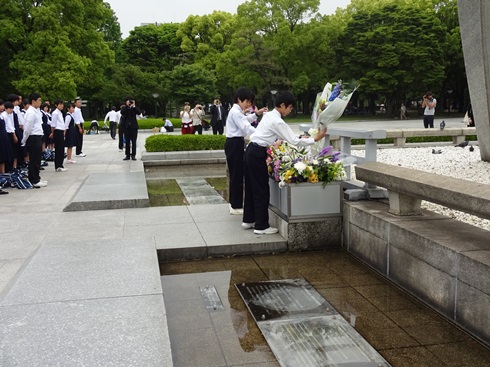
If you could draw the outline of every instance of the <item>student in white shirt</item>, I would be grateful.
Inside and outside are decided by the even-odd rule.
[[[28,179],[32,183],[33,187],[38,188],[47,186],[47,182],[41,180],[40,173],[41,164],[42,146],[43,131],[42,124],[42,114],[40,110],[41,102],[41,96],[36,93],[32,93],[28,98],[30,105],[25,115],[25,119],[24,132],[22,141],[22,145],[26,145],[29,156]]]
[[[84,157],[87,155],[82,152],[83,145],[84,125],[84,121],[83,116],[81,110],[81,98],[76,98],[74,103],[75,105],[75,109],[73,115],[75,121],[76,129],[76,157]]]
[[[243,191],[244,169],[244,152],[245,142],[244,138],[255,132],[255,128],[250,124],[257,119],[257,115],[261,115],[268,109],[264,108],[246,116],[245,114],[253,104],[255,97],[254,93],[248,88],[239,88],[235,93],[234,105],[229,112],[226,122],[226,139],[224,148],[226,156],[230,179],[229,184],[229,192],[230,214],[239,215],[243,214]]]
[[[112,105],[111,111],[109,111],[106,115],[104,119],[104,125],[108,119],[109,120],[109,124],[110,134],[112,139],[115,140],[117,123],[119,120],[118,112],[116,112],[116,107]]]
[[[63,166],[64,159],[65,137],[65,133],[66,129],[62,111],[63,111],[64,105],[63,101],[60,99],[54,100],[55,109],[52,113],[51,126],[52,131],[50,137],[53,140],[55,149],[55,171],[60,172],[64,172],[68,170]]]
[[[267,148],[274,143],[277,139],[281,139],[298,146],[306,146],[311,145],[323,138],[326,134],[326,129],[320,131],[313,137],[298,137],[288,125],[284,122],[282,118],[290,114],[293,108],[295,101],[294,97],[290,92],[282,91],[277,93],[274,104],[275,109],[265,114],[255,131],[250,137],[251,142],[247,147],[245,154],[245,190],[244,211],[242,227],[247,229],[254,228],[254,234],[273,234],[278,232],[277,228],[270,227],[269,223],[268,208],[270,196],[268,177],[268,170],[266,161],[267,157]]]

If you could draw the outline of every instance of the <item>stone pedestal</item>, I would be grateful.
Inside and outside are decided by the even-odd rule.
[[[474,113],[476,129],[482,160],[490,162],[490,58],[490,3],[486,0],[458,0],[459,21],[465,62],[466,71],[470,97]]]

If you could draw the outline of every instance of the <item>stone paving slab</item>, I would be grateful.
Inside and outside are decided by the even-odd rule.
[[[8,294],[0,301],[0,306],[89,299],[145,295],[150,294],[161,294],[161,287],[159,277],[157,259],[153,242],[134,241],[127,239],[120,240],[90,241],[82,240],[65,243],[53,244],[44,244],[26,267]]]
[[[76,211],[129,208],[149,207],[149,202],[144,171],[132,172],[91,173],[80,187],[69,204],[65,207],[64,211]]]
[[[122,297],[33,304],[10,306],[0,306],[0,324],[2,328],[0,343],[0,366],[6,367],[21,366],[37,367],[58,366],[139,366],[143,367],[154,366],[173,366],[169,338],[165,331],[167,326],[163,296],[160,294],[135,297]]]

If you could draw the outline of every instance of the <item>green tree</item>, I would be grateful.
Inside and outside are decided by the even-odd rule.
[[[40,2],[5,0],[2,4],[3,11],[0,15],[0,47],[2,47],[2,63],[8,64],[5,85],[14,87],[23,94],[36,90],[46,97],[71,99],[85,90],[94,89],[103,84],[105,68],[113,62],[114,56],[100,29],[113,19],[113,11],[101,0],[47,0]]]
[[[180,44],[180,40],[177,36],[177,31],[180,24],[169,23],[158,25],[149,25],[137,27],[131,31],[129,36],[122,42],[122,53],[117,62],[128,63],[139,67],[144,71],[157,73],[163,70],[170,70],[176,65],[180,63],[181,53]]]
[[[349,22],[344,34],[339,40],[337,49],[339,74],[349,75],[359,81],[360,85],[359,91],[371,99],[372,108],[375,97],[386,98],[387,113],[391,115],[395,106],[406,98],[407,94],[414,93],[423,94],[428,88],[439,92],[444,78],[444,49],[445,29],[435,15],[434,9],[430,7],[423,9],[414,9],[415,0],[401,5],[394,1],[383,6],[356,11]]]

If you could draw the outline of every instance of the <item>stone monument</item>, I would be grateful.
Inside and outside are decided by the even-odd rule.
[[[490,47],[490,2],[487,0],[458,0],[458,9],[464,58],[470,97],[475,118],[475,123],[479,144],[481,157],[483,161],[490,162]]]

